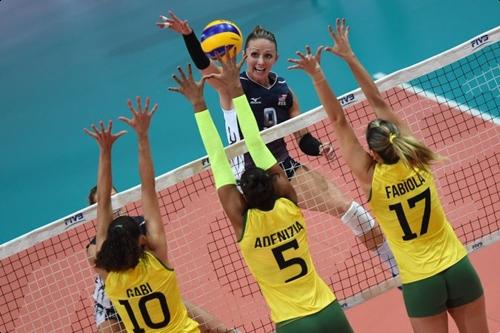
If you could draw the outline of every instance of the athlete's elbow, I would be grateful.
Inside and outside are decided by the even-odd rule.
[[[375,91],[370,98],[371,99],[369,99],[372,105],[375,109],[387,109],[388,107],[388,105],[384,98],[382,97],[378,91]]]
[[[344,116],[342,114],[334,113],[330,113],[329,116],[330,121],[333,126],[337,128],[338,127],[343,127],[348,125],[346,120]]]

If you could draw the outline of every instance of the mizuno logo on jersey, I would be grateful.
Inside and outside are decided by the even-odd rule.
[[[288,95],[286,94],[282,94],[278,99],[278,106],[286,106],[286,99]]]
[[[250,97],[250,104],[262,104],[261,99],[261,97]]]

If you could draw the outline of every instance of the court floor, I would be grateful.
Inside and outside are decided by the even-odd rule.
[[[392,290],[374,298],[351,309],[346,312],[355,332],[388,333],[400,333],[413,332],[408,318],[407,317],[401,293],[398,288]],[[500,251],[500,243],[497,243],[474,253],[470,255],[471,261],[479,274],[482,281],[486,297],[486,302],[488,322],[490,332],[499,333],[500,331],[500,286],[497,279],[500,275],[500,267],[498,264],[498,259]],[[459,332],[453,321],[449,316],[449,333],[455,333]]]

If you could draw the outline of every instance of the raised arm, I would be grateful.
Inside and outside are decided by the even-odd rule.
[[[179,87],[169,88],[170,91],[177,92],[185,96],[192,105],[195,115],[196,122],[205,148],[209,158],[219,199],[234,229],[237,239],[239,239],[243,230],[243,215],[246,210],[246,204],[243,197],[236,187],[236,181],[224,150],[224,147],[206,104],[203,93],[205,78],[198,82],[194,81],[191,65],[188,65],[188,75],[179,67],[179,76],[173,75],[174,80],[178,83]]]
[[[113,219],[111,203],[112,180],[111,159],[112,145],[118,138],[126,133],[126,131],[122,131],[116,134],[112,134],[112,123],[110,120],[107,128],[105,128],[104,123],[100,120],[98,129],[93,123],[91,126],[92,130],[84,129],[84,132],[96,140],[99,146],[99,158],[97,184],[97,217],[96,246],[95,253],[99,252],[104,241],[106,240],[108,228]]]
[[[318,156],[322,155],[328,160],[332,159],[335,156],[333,146],[329,143],[323,143],[316,138],[309,132],[307,127],[296,132],[294,132],[294,136],[301,151],[307,155],[312,156]],[[290,118],[296,117],[300,115],[300,108],[298,100],[296,95],[290,90],[293,97],[293,103],[289,113]]]
[[[163,262],[168,265],[167,244],[163,223],[161,217],[159,205],[155,187],[155,178],[148,133],[152,116],[156,111],[159,105],[155,104],[150,111],[150,98],[148,97],[143,108],[140,96],[136,98],[137,107],[133,106],[132,102],[128,99],[128,106],[132,114],[132,118],[120,117],[118,118],[133,128],[137,136],[139,159],[139,171],[141,182],[142,203],[144,215],[146,222],[146,234],[148,242],[148,248]]]
[[[366,193],[370,190],[373,172],[374,161],[364,149],[358,140],[352,128],[345,117],[342,107],[325,78],[322,70],[320,66],[320,60],[322,47],[319,47],[315,55],[312,54],[310,48],[306,45],[306,54],[297,51],[298,59],[289,59],[289,61],[295,65],[290,66],[289,69],[302,69],[309,75],[311,79],[325,111],[327,113],[339,142],[340,149],[344,158],[356,177],[357,177]]]
[[[245,57],[241,60],[239,64],[236,63],[236,54],[232,52],[231,57],[219,62],[221,65],[221,73],[211,75],[208,80],[218,81],[224,86],[234,105],[242,133],[243,133],[248,150],[256,166],[280,177],[279,181],[277,182],[279,195],[284,196],[297,203],[297,197],[292,185],[287,180],[286,176],[281,168],[277,163],[276,159],[267,147],[261,137],[257,123],[242,87],[239,78],[239,72],[244,61]]]
[[[337,19],[335,29],[330,26],[328,27],[330,35],[334,41],[334,45],[325,49],[343,59],[348,65],[366,97],[368,102],[373,109],[377,117],[378,118],[392,122],[405,134],[410,134],[408,127],[394,112],[384,99],[370,75],[366,70],[352,50],[349,40],[349,28],[346,24],[345,19]]]
[[[161,29],[169,29],[181,35],[182,35],[186,48],[193,62],[203,75],[208,75],[221,72],[215,63],[211,61],[203,51],[200,43],[195,33],[189,25],[188,20],[184,20],[177,17],[173,11],[168,11],[168,17],[161,15],[160,20],[156,25]],[[225,94],[225,90],[223,88],[218,82],[208,82],[219,94],[220,103],[223,109],[228,110],[232,108],[231,98]]]

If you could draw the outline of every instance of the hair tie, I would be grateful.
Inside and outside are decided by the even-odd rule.
[[[389,141],[392,145],[394,141],[394,139],[398,136],[394,133],[390,133],[389,137]]]

